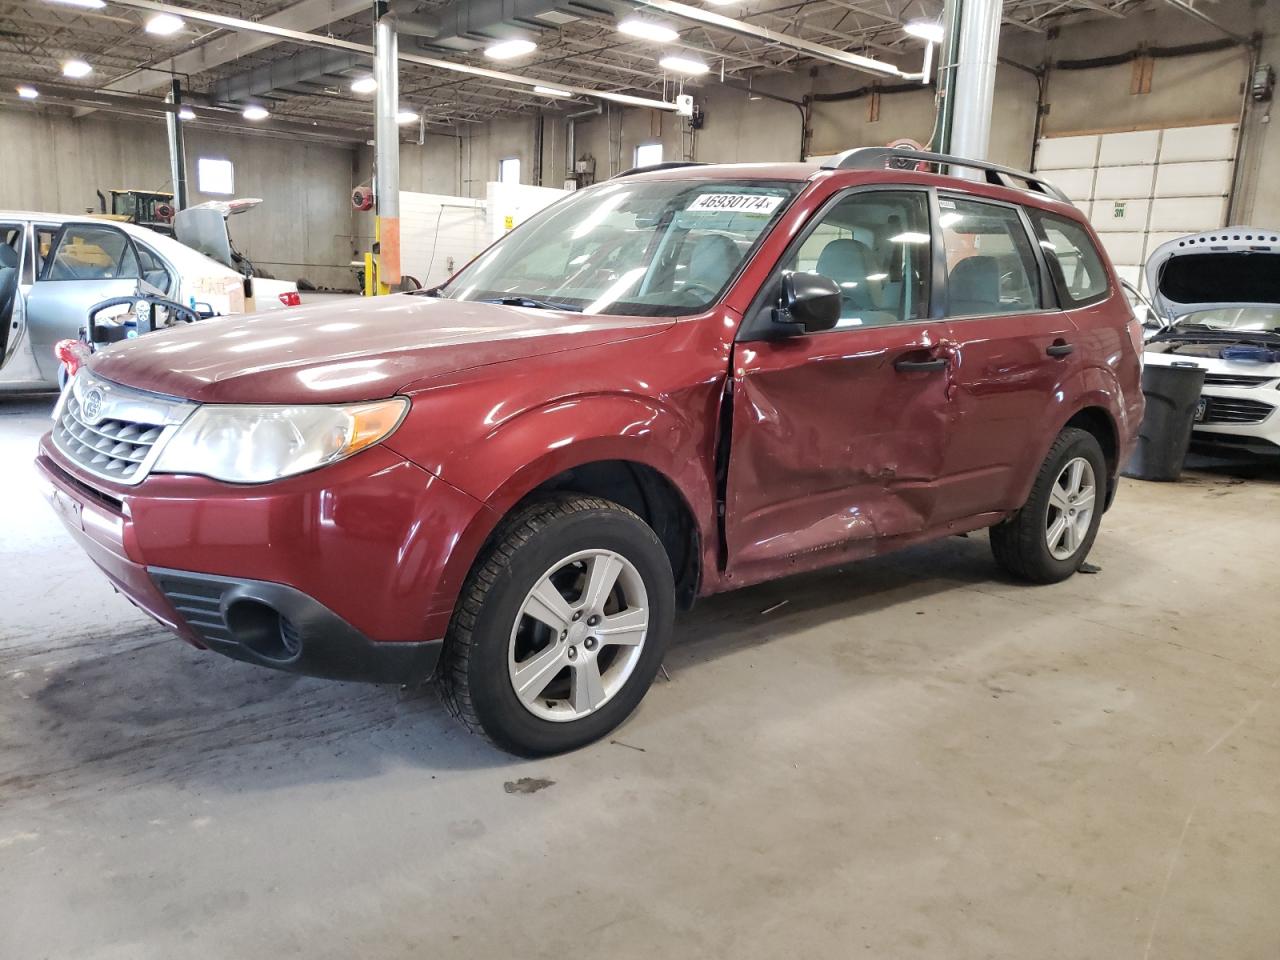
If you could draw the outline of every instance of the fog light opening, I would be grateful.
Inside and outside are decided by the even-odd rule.
[[[267,604],[252,600],[238,600],[228,607],[226,617],[227,625],[236,641],[262,658],[279,663],[294,661],[300,655],[302,646],[301,637],[294,624]]]

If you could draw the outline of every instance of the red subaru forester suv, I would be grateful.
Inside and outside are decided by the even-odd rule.
[[[438,677],[447,702],[466,724],[512,752],[540,756],[596,740],[634,711],[662,662],[676,611],[704,595],[986,527],[999,565],[1017,577],[1044,584],[1071,576],[1088,554],[1142,415],[1139,325],[1084,216],[1033,174],[934,155],[866,147],[817,165],[660,165],[575,192],[509,234],[439,288],[411,294],[206,321],[121,343],[96,355],[65,389],[37,458],[51,500],[73,535],[125,596],[192,644],[264,666],[326,677],[404,683]],[[930,171],[965,167],[970,179]]]

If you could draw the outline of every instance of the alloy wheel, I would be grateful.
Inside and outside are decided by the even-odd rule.
[[[1069,560],[1080,548],[1088,534],[1095,507],[1096,495],[1096,483],[1093,465],[1084,457],[1076,457],[1066,463],[1056,479],[1050,491],[1045,530],[1046,542],[1051,555],[1058,560]]]
[[[508,657],[509,677],[517,697],[526,709],[542,719],[558,722],[576,721],[597,711],[624,687],[642,654],[649,624],[649,607],[643,579],[631,561],[611,550],[597,549],[578,552],[556,563],[539,578],[522,603],[511,632]]]

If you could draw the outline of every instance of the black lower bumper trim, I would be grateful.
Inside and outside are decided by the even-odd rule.
[[[336,613],[298,589],[276,583],[149,567],[147,571],[184,621],[209,649],[235,659],[288,672],[332,679],[380,683],[413,683],[426,679],[435,671],[443,641],[373,642]]]

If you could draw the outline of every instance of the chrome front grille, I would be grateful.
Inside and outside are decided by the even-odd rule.
[[[56,447],[73,462],[94,475],[123,484],[136,484],[146,476],[168,438],[195,408],[194,404],[122,386],[82,372],[69,384],[56,409],[52,438]]]
[[[1276,379],[1276,376],[1210,373],[1206,373],[1204,380],[1205,385],[1213,385],[1247,387],[1254,387]]]
[[[101,475],[127,482],[134,477],[161,435],[164,427],[114,419],[105,419],[92,426],[84,420],[79,402],[72,396],[65,405],[62,416],[55,428],[54,439],[65,452],[83,466]]]
[[[1269,404],[1254,400],[1214,396],[1204,397],[1206,405],[1203,417],[1199,422],[1206,425],[1215,424],[1243,424],[1263,422],[1275,408]]]

